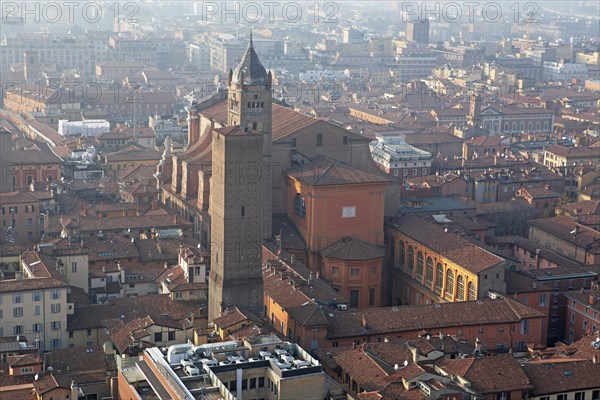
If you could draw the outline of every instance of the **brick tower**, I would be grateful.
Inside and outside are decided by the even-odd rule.
[[[227,120],[229,126],[238,125],[249,128],[263,135],[263,166],[261,174],[263,179],[262,193],[263,197],[263,215],[262,238],[268,240],[272,237],[272,180],[271,171],[272,117],[272,78],[271,71],[267,72],[258,57],[253,47],[252,34],[250,34],[249,45],[239,65],[229,75],[228,100],[228,116]]]
[[[255,52],[250,37],[250,43],[240,63],[235,70],[230,72],[228,94],[228,126],[212,130],[212,171],[210,200],[211,226],[211,269],[209,277],[209,287],[208,316],[211,321],[220,316],[224,309],[233,305],[249,310],[259,315],[263,314],[262,237],[271,237],[271,177],[263,172],[270,161],[271,133],[271,74],[266,72]]]

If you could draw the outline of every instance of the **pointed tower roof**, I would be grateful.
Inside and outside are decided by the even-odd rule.
[[[241,83],[250,85],[257,84],[267,84],[269,80],[268,75],[266,70],[260,61],[253,47],[252,33],[250,33],[250,38],[248,46],[240,62],[233,72],[232,77],[232,83],[236,84]]]

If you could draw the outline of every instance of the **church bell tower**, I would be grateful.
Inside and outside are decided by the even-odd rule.
[[[263,201],[263,211],[262,238],[268,240],[272,238],[272,165],[271,161],[272,129],[272,73],[266,71],[253,47],[253,41],[251,32],[248,47],[238,66],[229,73],[227,122],[229,126],[238,125],[244,128],[248,128],[261,134],[263,138],[263,163],[261,172],[263,183],[262,191]]]

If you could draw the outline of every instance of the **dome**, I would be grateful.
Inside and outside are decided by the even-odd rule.
[[[260,61],[253,47],[252,34],[250,34],[250,39],[248,47],[243,56],[241,61],[232,73],[231,82],[235,84],[242,83],[246,85],[269,84],[269,78],[266,70]],[[244,82],[241,82],[242,78],[242,74]]]

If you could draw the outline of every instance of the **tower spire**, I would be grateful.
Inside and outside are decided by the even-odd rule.
[[[253,47],[253,33],[251,28],[250,31],[250,36],[249,43],[249,47]]]

